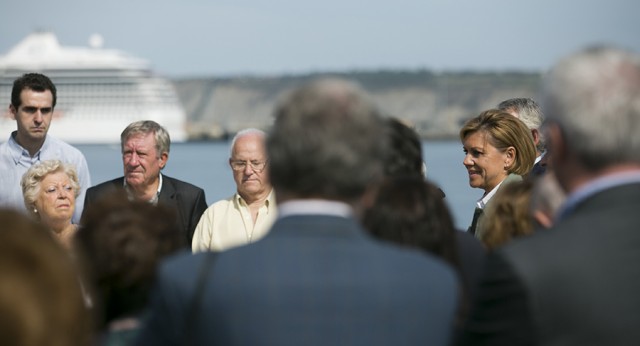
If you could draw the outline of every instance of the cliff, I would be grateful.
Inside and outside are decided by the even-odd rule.
[[[173,82],[187,113],[187,133],[191,140],[225,138],[243,128],[252,127],[267,129],[272,123],[271,112],[277,100],[290,89],[306,81],[323,76],[334,76],[355,81],[368,91],[383,111],[413,125],[423,138],[457,138],[458,129],[465,120],[478,114],[483,110],[494,107],[502,100],[515,97],[530,97],[536,100],[541,74],[524,72],[457,72],[435,73],[426,70],[413,71],[357,71],[345,73],[319,73],[303,75],[271,77],[206,78],[178,79]]]

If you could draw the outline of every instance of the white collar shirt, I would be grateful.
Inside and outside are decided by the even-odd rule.
[[[278,212],[275,199],[275,194],[272,189],[264,203],[259,209],[257,217],[254,224],[249,207],[243,198],[237,193],[227,199],[216,202],[207,208],[201,217],[195,230],[192,240],[192,252],[200,252],[209,250],[220,251],[254,242],[264,237],[268,232],[275,219]]]

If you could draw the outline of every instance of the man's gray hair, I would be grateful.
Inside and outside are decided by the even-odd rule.
[[[233,155],[233,151],[235,144],[239,138],[240,138],[246,135],[253,134],[262,136],[262,137],[266,138],[266,132],[259,129],[253,128],[247,128],[239,131],[238,131],[232,139],[230,146],[230,157],[234,156]]]
[[[501,102],[497,107],[499,109],[506,112],[510,112],[512,111],[517,114],[519,119],[531,130],[538,130],[539,138],[540,139],[536,149],[541,152],[545,150],[545,142],[544,137],[540,130],[544,120],[544,115],[539,105],[531,98],[512,98]]]
[[[135,135],[145,134],[154,134],[156,145],[157,156],[160,157],[165,151],[168,155],[170,151],[170,138],[169,134],[164,127],[152,120],[144,120],[138,121],[132,123],[125,128],[121,134],[121,149],[123,152],[125,142],[131,137]]]
[[[543,108],[548,121],[558,124],[562,130],[564,139],[572,153],[588,168],[593,171],[620,163],[640,163],[640,60],[637,54],[617,48],[599,46],[586,49],[560,61],[544,79],[544,89]]]
[[[276,107],[274,125],[267,139],[267,149],[270,160],[270,171],[271,181],[275,189],[285,191],[301,198],[318,198],[351,202],[361,196],[369,184],[374,183],[382,176],[382,163],[386,143],[385,128],[380,113],[364,92],[357,86],[341,79],[321,79],[297,88]]]

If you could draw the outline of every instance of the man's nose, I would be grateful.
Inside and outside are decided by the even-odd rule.
[[[139,161],[139,158],[137,154],[136,153],[132,153],[129,158],[128,163],[130,165],[134,166],[138,165]]]
[[[38,123],[42,123],[43,121],[43,115],[41,110],[39,109],[35,111],[34,118],[34,122]]]

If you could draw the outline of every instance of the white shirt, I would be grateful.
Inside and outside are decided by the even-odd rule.
[[[498,190],[501,185],[506,179],[503,179],[499,184],[495,186],[492,190],[477,201],[476,206],[481,209],[484,209],[486,205],[489,201],[495,194]]]
[[[327,215],[338,216],[347,218],[353,216],[353,212],[351,207],[345,203],[334,201],[318,199],[300,199],[298,200],[293,200],[282,203],[279,207],[279,218],[295,215]]]
[[[247,244],[259,240],[267,234],[277,215],[277,208],[273,189],[269,194],[264,205],[259,208],[258,215],[254,224],[248,205],[241,196],[237,193],[227,199],[216,202],[206,209],[196,227],[192,240],[192,252],[200,252],[209,250],[216,251],[222,251],[230,248]]]

